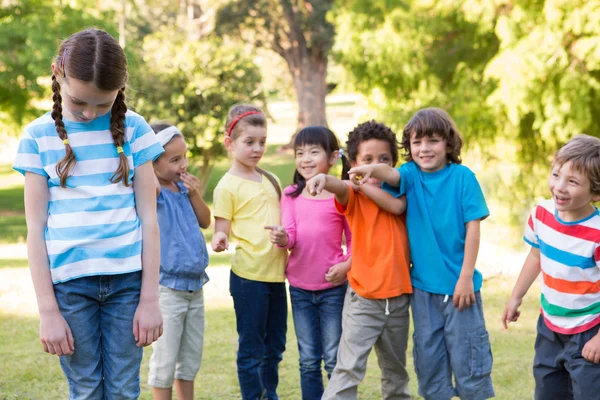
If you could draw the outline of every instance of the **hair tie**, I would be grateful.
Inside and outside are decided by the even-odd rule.
[[[261,112],[257,111],[250,111],[242,114],[235,118],[231,124],[227,132],[226,136],[230,136],[231,132],[236,124],[240,120],[244,117],[250,115],[257,114],[261,114]]]
[[[344,151],[341,147],[338,151],[339,155],[339,158],[342,158],[344,155]]]
[[[123,148],[121,147],[123,146],[119,146],[115,149],[117,149],[117,153],[120,154],[124,152]]]
[[[63,141],[62,141],[64,145],[68,145],[69,144],[69,140],[67,139],[63,139]]]

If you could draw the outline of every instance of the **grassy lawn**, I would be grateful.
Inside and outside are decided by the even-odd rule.
[[[484,291],[485,310],[494,356],[493,379],[498,400],[533,398],[533,380],[531,373],[536,320],[540,306],[534,289],[524,303],[520,322],[507,332],[501,330],[499,318],[515,278],[495,278],[485,282]],[[38,320],[19,318],[0,314],[0,357],[2,364],[0,371],[0,399],[49,399],[66,398],[68,390],[57,359],[42,352],[38,339]],[[233,309],[208,309],[207,314],[207,324],[202,368],[196,379],[196,399],[239,399],[235,361],[237,338]],[[280,370],[279,396],[283,399],[300,399],[297,346],[290,312],[288,323],[288,336],[287,347]],[[370,356],[366,379],[359,389],[360,399],[380,399],[380,374],[374,352]],[[146,383],[148,374],[148,362],[152,349],[147,347],[141,370],[142,394],[141,399],[151,399],[150,389]],[[416,379],[412,368],[411,345],[409,340],[408,362],[411,379],[411,392],[416,398]]]

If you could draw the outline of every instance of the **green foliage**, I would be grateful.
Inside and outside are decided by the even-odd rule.
[[[39,78],[50,74],[50,65],[55,55],[59,41],[71,34],[86,27],[95,26],[105,29],[114,34],[114,25],[105,23],[114,19],[110,13],[103,13],[97,18],[90,15],[82,8],[73,8],[70,4],[57,0],[17,0],[0,3],[0,75],[0,121],[16,130],[23,121],[39,114],[33,101],[47,96],[47,86],[41,84]]]

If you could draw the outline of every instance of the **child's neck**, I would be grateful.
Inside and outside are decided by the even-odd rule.
[[[229,173],[235,176],[254,181],[258,182],[262,182],[262,174],[253,166],[248,166],[240,162],[235,159],[233,160]]]
[[[172,191],[173,192],[180,192],[179,186],[173,181],[165,180],[157,177],[159,183],[162,188],[168,189]]]

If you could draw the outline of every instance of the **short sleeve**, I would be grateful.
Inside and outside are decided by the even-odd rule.
[[[214,216],[217,218],[222,218],[227,220],[231,220],[233,216],[234,206],[234,197],[230,190],[227,189],[218,185],[215,189],[213,195],[213,200]]]
[[[489,216],[489,211],[481,188],[474,173],[470,171],[465,175],[463,183],[462,204],[463,218],[465,223],[479,219],[483,220]]]
[[[524,237],[524,241],[530,245],[535,248],[539,248],[539,243],[535,229],[536,223],[536,215],[537,205],[532,211],[529,216],[525,228]]]
[[[414,173],[410,167],[410,163],[406,163],[397,169],[400,175],[400,186],[393,186],[388,184],[384,182],[382,185],[382,189],[397,198],[399,198],[407,194],[408,189],[412,184],[414,177]]]
[[[147,162],[156,160],[164,151],[163,147],[159,143],[153,130],[143,118],[138,116],[136,119],[133,133],[130,144],[132,151],[132,155],[135,168]]]
[[[38,143],[26,129],[20,141],[15,159],[12,168],[24,175],[26,172],[30,172],[49,178],[49,176],[43,168],[42,160],[40,154]]]
[[[356,202],[356,194],[351,184],[348,183],[349,191],[348,202],[345,206],[341,204],[334,198],[335,205],[337,212],[343,215],[351,215],[353,211],[355,202]]]

